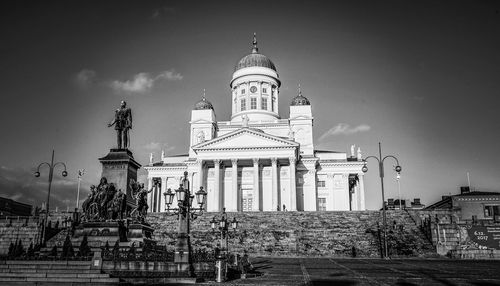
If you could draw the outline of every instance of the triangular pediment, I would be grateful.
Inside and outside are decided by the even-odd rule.
[[[259,130],[255,130],[250,128],[242,128],[235,131],[202,143],[193,146],[192,148],[196,151],[200,150],[223,149],[259,148],[290,148],[297,147],[300,145],[293,141],[265,133]]]

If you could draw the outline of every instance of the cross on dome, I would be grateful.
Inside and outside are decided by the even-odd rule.
[[[253,43],[252,53],[258,53],[257,41],[256,34],[254,31],[253,37],[253,41],[252,45]]]

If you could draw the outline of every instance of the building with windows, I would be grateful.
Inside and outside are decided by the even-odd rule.
[[[246,55],[237,62],[229,85],[232,110],[231,119],[224,121],[217,121],[214,106],[204,97],[194,105],[189,123],[190,141],[187,154],[166,157],[163,152],[159,161],[150,160],[150,164],[144,167],[148,173],[148,185],[154,190],[147,196],[151,212],[160,212],[165,210],[164,192],[169,188],[173,191],[178,188],[180,180],[184,172],[188,172],[191,185],[195,191],[202,187],[208,192],[206,205],[207,211],[221,211],[223,207],[228,211],[274,211],[278,210],[303,211],[364,210],[365,204],[361,152],[358,148],[356,156],[352,146],[350,156],[343,152],[315,150],[313,139],[313,117],[311,103],[302,93],[299,86],[298,94],[290,100],[290,118],[280,118],[279,106],[281,82],[275,65],[270,59],[258,51],[255,35],[251,54]]]
[[[457,212],[458,219],[465,221],[500,221],[500,192],[471,191],[469,187],[460,187],[460,194],[443,196],[441,200],[425,208],[424,210],[453,210]]]

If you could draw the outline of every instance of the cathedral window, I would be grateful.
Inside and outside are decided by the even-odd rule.
[[[261,109],[263,110],[267,110],[267,98],[262,98],[261,105]]]
[[[241,99],[240,103],[240,107],[241,111],[247,110],[246,109],[246,101],[245,99]]]
[[[267,88],[262,88],[262,93],[267,93]]]
[[[258,98],[252,97],[250,103],[251,104],[250,109],[257,109],[257,99]]]
[[[242,89],[241,92],[241,94],[245,94],[245,89]]]
[[[324,188],[326,186],[325,181],[319,181],[318,180],[317,185],[319,188]]]

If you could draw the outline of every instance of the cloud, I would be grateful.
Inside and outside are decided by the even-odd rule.
[[[145,149],[152,150],[158,150],[161,146],[162,144],[158,142],[151,142],[145,145],[144,146]]]
[[[143,146],[144,149],[152,151],[161,150],[165,151],[167,153],[175,149],[175,146],[168,146],[168,144],[164,143],[155,142],[151,142]]]
[[[141,73],[134,75],[133,80],[121,81],[116,80],[111,82],[111,87],[117,92],[141,93],[148,91],[153,87],[154,79],[150,77],[149,73]]]
[[[183,76],[179,73],[175,72],[175,70],[174,69],[170,69],[172,70],[165,71],[159,74],[156,78],[157,79],[164,79],[172,81],[181,80],[183,79]]]
[[[94,70],[87,69],[83,69],[75,75],[74,79],[77,85],[81,88],[87,88],[93,85],[94,82],[97,74]]]
[[[151,17],[153,19],[160,19],[165,16],[171,14],[169,15],[176,13],[177,10],[175,8],[166,6],[165,6],[158,8],[154,9],[152,14]]]
[[[132,79],[124,81],[115,80],[110,83],[111,88],[118,93],[124,92],[129,93],[146,93],[152,89],[156,81],[162,80],[175,81],[182,80],[183,76],[179,73],[174,71],[176,70],[172,69],[167,71],[164,71],[155,76],[144,72],[134,75]]]
[[[319,137],[319,141],[321,141],[325,139],[330,136],[341,135],[350,135],[355,133],[368,131],[372,128],[366,124],[362,124],[355,127],[350,127],[350,124],[341,123],[334,126],[327,131]]]

